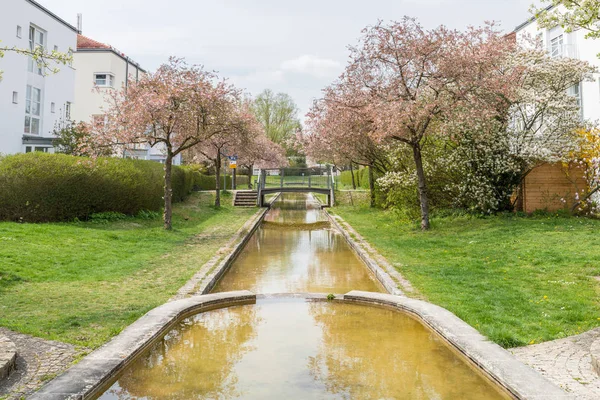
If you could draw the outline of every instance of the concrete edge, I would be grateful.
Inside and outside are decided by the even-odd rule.
[[[340,231],[351,248],[371,271],[382,285],[388,293],[398,296],[404,296],[403,291],[398,288],[398,285],[387,270],[382,267],[355,241],[347,230],[324,208],[322,210],[325,214],[333,226],[339,231]]]
[[[234,235],[227,244],[217,251],[216,255],[206,262],[200,269],[186,284],[179,289],[175,296],[170,299],[170,301],[181,299],[192,295],[209,293],[234,261],[263,221],[270,208],[262,208],[255,213]],[[228,251],[227,255],[221,256],[224,251]]]
[[[344,300],[361,303],[390,306],[408,313],[416,317],[423,323],[438,334],[456,350],[462,354],[491,379],[504,388],[516,399],[539,400],[557,400],[576,399],[572,395],[567,393],[544,377],[536,371],[522,363],[506,350],[491,342],[465,322],[446,309],[424,301],[386,294],[357,291],[352,291],[344,295]]]
[[[600,374],[600,339],[596,339],[592,344],[590,348],[590,352],[592,365],[595,371],[599,376]]]
[[[65,372],[42,387],[39,391],[32,395],[29,399],[46,400],[87,399],[96,396],[117,378],[118,374],[135,360],[141,354],[172,329],[175,324],[186,317],[209,310],[243,304],[255,304],[256,296],[248,291],[230,292],[196,296],[169,302],[150,311],[126,328],[109,342],[91,353]]]
[[[267,203],[267,207],[260,210],[255,214],[254,218],[244,225],[250,224],[251,225],[249,229],[234,245],[232,251],[227,254],[218,264],[216,267],[205,276],[196,291],[197,294],[209,294],[218,282],[229,269],[232,264],[238,256],[243,250],[250,239],[262,223],[272,204],[276,201],[279,196],[278,193],[271,201]]]
[[[10,373],[14,370],[16,366],[17,352],[16,345],[7,337],[3,335],[0,335],[0,381],[8,377]]]

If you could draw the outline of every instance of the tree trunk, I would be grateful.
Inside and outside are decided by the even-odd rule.
[[[352,178],[352,186],[355,191],[356,189],[356,184],[355,180],[353,167],[353,163],[351,161],[350,166],[350,170]]]
[[[360,167],[361,166],[357,165],[358,169],[357,167],[356,176],[356,183],[357,187],[361,188],[360,187]]]
[[[249,165],[248,168],[247,177],[248,175],[248,189],[253,189],[252,179],[253,175],[253,165]]]
[[[220,207],[220,191],[221,187],[220,182],[221,170],[220,172],[221,164],[221,155],[218,151],[217,156],[215,163],[216,192],[215,203],[215,207]]]
[[[428,197],[426,181],[424,172],[423,167],[421,150],[419,144],[412,144],[414,158],[418,180],[418,190],[420,199],[421,217],[421,226],[422,230],[427,230],[430,228],[429,213]]]
[[[164,222],[164,229],[168,230],[172,230],[172,162],[173,156],[169,150],[165,162],[164,169],[165,173],[164,180],[164,212],[163,216]]]
[[[236,175],[237,177],[237,168],[233,168],[235,169],[232,169],[232,186],[233,190],[236,190],[237,188]]]
[[[375,187],[374,174],[373,167],[369,165],[368,170],[369,181],[370,195],[370,207],[375,207]]]

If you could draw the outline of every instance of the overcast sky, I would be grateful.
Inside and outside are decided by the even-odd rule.
[[[272,0],[105,0],[99,2],[76,0],[36,0],[75,26],[77,13],[83,13],[83,34],[99,41],[111,44],[151,71],[172,55],[186,58],[189,63],[202,64],[208,69],[215,70],[255,96],[265,88],[288,93],[294,98],[303,114],[307,111],[313,99],[319,97],[321,89],[336,78],[342,71],[348,56],[347,46],[356,42],[362,28],[382,20],[397,20],[405,15],[416,17],[425,27],[433,27],[443,24],[452,28],[463,28],[469,25],[480,25],[487,21],[499,21],[504,30],[509,31],[529,17],[528,8],[533,0],[306,0],[300,1]]]

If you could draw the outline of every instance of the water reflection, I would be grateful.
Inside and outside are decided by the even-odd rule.
[[[240,255],[212,292],[222,292],[236,290],[248,290],[258,293],[311,292],[332,293],[345,293],[353,289],[380,292],[384,290],[350,248],[341,234],[331,228],[318,204],[310,195],[286,193],[280,197],[268,214],[264,223],[252,237]]]
[[[309,302],[299,299],[260,300],[257,305],[239,306],[205,313],[185,321],[147,354],[129,368],[114,386],[100,398],[105,399],[145,398],[150,400],[171,399],[468,399],[494,400],[506,398],[468,366],[424,327],[406,315],[385,309],[354,305],[324,302]]]
[[[203,313],[183,321],[171,331],[148,352],[127,369],[120,378],[101,398],[106,399],[125,399],[136,398],[159,399],[174,399],[195,398],[199,399],[238,398],[241,394],[237,386],[238,378],[234,369],[244,355],[255,348],[252,343],[256,338],[256,328],[260,323],[258,309],[253,307],[233,307]]]

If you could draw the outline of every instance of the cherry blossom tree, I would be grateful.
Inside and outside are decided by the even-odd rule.
[[[255,144],[264,133],[261,126],[257,121],[252,112],[249,102],[240,100],[240,94],[238,93],[236,101],[233,101],[228,104],[228,109],[223,111],[221,124],[223,128],[221,131],[213,135],[201,144],[190,149],[190,155],[196,160],[201,161],[203,160],[211,163],[215,171],[216,189],[215,206],[220,208],[220,189],[221,191],[220,180],[223,156],[238,155],[244,157],[245,154],[253,151]]]
[[[255,167],[262,168],[278,168],[288,166],[288,161],[286,155],[286,150],[280,145],[270,140],[262,129],[259,134],[254,137],[244,148],[239,150],[238,155],[238,166],[245,168],[247,172],[248,182],[248,188],[252,189],[252,175]]]
[[[466,100],[478,98],[482,88],[498,84],[497,80],[491,79],[498,67],[497,62],[510,48],[510,43],[491,25],[462,32],[441,27],[427,31],[413,19],[406,17],[399,22],[393,22],[387,25],[381,22],[364,30],[359,46],[351,48],[351,60],[339,84],[345,86],[349,101],[344,106],[349,109],[361,108],[372,126],[370,135],[376,141],[393,140],[409,147],[413,153],[420,203],[422,229],[429,229],[429,202],[426,179],[423,166],[423,146],[426,138],[439,131],[437,121],[448,121],[457,116],[456,109],[467,109],[474,102]],[[503,96],[496,96],[478,105],[477,115],[494,116],[504,101]]]
[[[230,129],[228,115],[231,110],[230,105],[239,92],[232,86],[221,80],[213,73],[205,71],[200,66],[189,66],[182,59],[170,58],[169,62],[160,66],[156,72],[143,77],[139,82],[131,83],[127,89],[109,92],[105,118],[95,121],[91,128],[95,145],[121,149],[121,151],[134,151],[141,148],[158,146],[165,153],[164,216],[164,229],[172,229],[172,198],[171,177],[173,160],[177,155]]]

